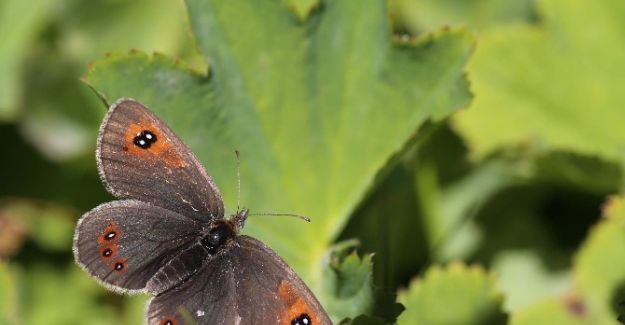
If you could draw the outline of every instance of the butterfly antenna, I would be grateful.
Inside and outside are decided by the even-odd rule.
[[[311,220],[309,217],[301,215],[286,213],[250,213],[249,216],[285,216],[294,217],[303,220],[307,222],[311,222]]]
[[[240,154],[238,150],[235,150],[237,171],[237,214],[240,210],[240,206],[241,188],[241,184],[240,165]]]

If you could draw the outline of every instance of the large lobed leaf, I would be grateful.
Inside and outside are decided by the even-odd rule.
[[[384,1],[327,1],[304,22],[279,1],[188,1],[187,3],[192,25],[200,48],[211,64],[209,76],[197,75],[166,57],[140,54],[114,55],[93,65],[86,79],[109,103],[120,97],[134,97],[155,111],[194,151],[218,184],[231,211],[236,207],[236,190],[234,149],[242,151],[242,203],[253,211],[294,212],[311,216],[311,224],[284,218],[251,217],[245,231],[268,243],[318,292],[322,289],[320,264],[323,254],[345,223],[349,214],[371,185],[376,174],[393,153],[398,152],[425,119],[441,118],[466,105],[470,97],[463,75],[463,65],[471,51],[473,40],[462,30],[447,30],[399,45],[390,36]]]
[[[625,134],[621,125],[625,115],[622,104],[625,100],[625,93],[621,90],[625,84],[625,65],[621,56],[625,49],[625,24],[622,18],[625,13],[625,2],[618,0],[590,1],[574,0],[543,0],[537,2],[541,23],[537,25],[522,24],[490,30],[482,35],[479,46],[469,68],[476,97],[472,107],[454,118],[458,128],[466,137],[477,156],[482,156],[498,147],[536,141],[555,149],[575,151],[584,154],[597,155],[610,159],[620,159],[625,141]]]

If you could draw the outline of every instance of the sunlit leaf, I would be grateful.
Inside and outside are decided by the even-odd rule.
[[[533,0],[517,0],[513,1],[503,0],[391,0],[392,10],[402,23],[413,32],[435,29],[447,25],[464,25],[479,29],[483,29],[501,24],[511,23],[531,20],[533,12]]]
[[[625,199],[622,195],[610,199],[604,208],[605,219],[595,226],[591,231],[575,259],[574,271],[575,281],[580,294],[583,298],[583,304],[586,312],[591,314],[598,320],[609,323],[616,321],[618,306],[625,302],[625,263],[620,262],[625,260],[625,250],[621,249],[625,246]]]
[[[16,279],[9,268],[8,263],[0,261],[0,323],[2,324],[13,325],[20,324],[18,311]]]
[[[576,303],[575,298],[571,298],[568,302],[563,299],[556,299],[552,298],[538,303],[522,310],[517,313],[513,313],[510,320],[511,325],[589,325],[594,324],[585,318],[581,309],[576,311],[575,307]]]
[[[400,316],[397,323],[401,325],[405,324],[416,325],[423,324],[434,325],[439,324],[443,325],[480,324],[505,324],[507,318],[501,307],[502,297],[495,286],[493,277],[479,267],[470,267],[457,263],[453,263],[446,267],[434,266],[427,271],[422,279],[414,279],[406,291],[400,292],[399,299],[406,309]]]
[[[480,45],[469,66],[475,99],[470,108],[454,117],[455,125],[466,137],[475,156],[481,157],[500,147],[535,142],[553,149],[564,150],[616,160],[622,158],[622,149],[625,144],[625,130],[621,125],[625,115],[622,104],[625,100],[625,93],[621,91],[625,82],[625,65],[621,55],[625,50],[625,36],[622,32],[625,12],[625,2],[618,0],[592,1],[545,0],[537,2],[540,18],[539,25],[521,24],[491,30],[480,36]]]

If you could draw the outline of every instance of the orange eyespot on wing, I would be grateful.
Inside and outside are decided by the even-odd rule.
[[[303,297],[297,293],[288,281],[281,281],[279,288],[279,298],[288,307],[282,311],[279,317],[279,324],[286,325],[314,325],[321,324],[313,309]]]
[[[158,157],[168,165],[177,168],[183,168],[187,166],[184,160],[181,156],[175,149],[170,140],[159,130],[157,126],[147,121],[143,120],[142,121],[128,125],[124,135],[124,143],[122,150],[125,152],[144,159],[154,159],[155,156]]]
[[[167,316],[163,318],[159,325],[178,325],[178,322],[177,322],[175,317],[173,316]]]
[[[109,245],[109,244],[117,242],[121,236],[121,231],[118,226],[114,223],[109,223],[105,228],[102,233],[98,236],[98,243],[101,245]]]
[[[120,259],[113,263],[112,264],[112,268],[115,272],[122,273],[126,272],[128,265],[127,260],[123,259]]]
[[[116,245],[112,244],[114,245],[105,246],[101,246],[100,249],[100,255],[103,259],[107,260],[113,258],[117,255],[118,250],[117,245]]]
[[[122,233],[118,225],[114,223],[109,223],[98,236],[97,240],[99,248],[99,256],[102,260],[111,265],[112,270],[118,273],[122,273],[126,271],[127,267],[127,260],[117,258],[119,248],[118,243],[121,238]]]

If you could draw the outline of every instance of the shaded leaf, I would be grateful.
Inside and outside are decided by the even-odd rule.
[[[38,244],[41,248],[51,251],[66,251],[72,246],[72,239],[76,216],[75,212],[54,204],[42,202],[37,202],[29,200],[20,200],[14,199],[0,202],[0,222],[6,221],[9,224],[14,224],[19,228],[21,233],[16,233],[12,234],[13,239],[19,241],[22,236],[27,235]]]
[[[49,0],[22,1],[18,0],[0,0],[0,120],[14,119],[18,113],[19,103],[23,94],[21,87],[22,79],[22,71],[25,55],[49,17],[51,8],[55,1]]]
[[[362,315],[352,319],[347,319],[343,320],[338,324],[341,325],[379,325],[388,324],[388,322],[385,322],[383,319],[369,316]]]
[[[52,19],[42,39],[27,53],[23,87],[28,91],[20,103],[23,108],[20,131],[28,141],[48,158],[57,161],[65,161],[88,154],[91,158],[102,111],[101,104],[78,79],[84,73],[87,63],[107,52],[119,50],[138,49],[150,52],[155,51],[177,57],[182,55],[197,66],[205,69],[205,64],[196,64],[202,60],[194,49],[186,21],[183,1],[155,0],[120,1],[116,0],[89,2],[70,0],[54,6]]]
[[[349,316],[371,313],[374,303],[373,291],[372,264],[372,254],[359,257],[355,250],[358,242],[350,241],[346,241],[335,245],[330,249],[327,257],[327,261],[323,261],[324,268],[322,275],[324,282],[324,287],[320,294],[319,298],[326,302],[325,306],[329,314],[339,320]]]
[[[90,161],[71,161],[63,164],[49,161],[33,148],[20,136],[16,126],[6,124],[0,126],[0,138],[11,144],[11,152],[10,159],[0,159],[0,177],[1,181],[0,196],[19,197],[26,197],[37,200],[53,201],[64,206],[70,206],[85,211],[111,197],[105,191],[97,174],[95,163],[95,159],[92,155]]]
[[[394,292],[397,285],[410,279],[412,274],[418,272],[420,265],[425,262],[428,251],[428,246],[418,211],[418,207],[414,191],[411,170],[404,161],[395,166],[375,190],[357,209],[341,235],[340,239],[358,238],[362,244],[360,251],[375,254],[374,261],[374,275],[376,285],[384,289]]]

